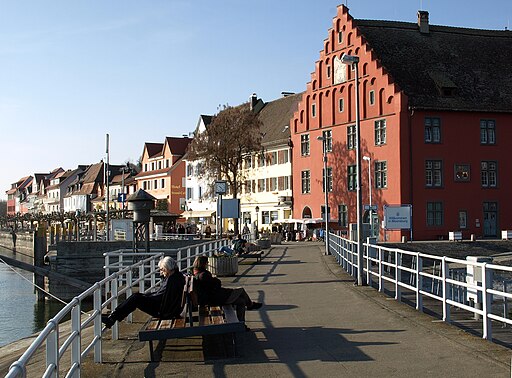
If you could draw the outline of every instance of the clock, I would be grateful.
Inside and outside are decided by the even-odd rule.
[[[215,181],[214,188],[214,192],[219,195],[226,194],[227,190],[227,183],[226,181],[222,181],[218,180],[220,181]]]

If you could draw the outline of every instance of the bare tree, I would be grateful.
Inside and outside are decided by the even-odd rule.
[[[191,160],[201,161],[203,169],[202,176],[212,182],[216,179],[223,179],[228,182],[231,195],[236,198],[245,182],[242,167],[243,160],[247,155],[261,150],[261,123],[256,112],[251,111],[248,103],[235,107],[225,106],[213,117],[211,122],[203,132],[197,132],[188,147],[187,158]],[[238,224],[235,222],[235,232],[238,232]]]

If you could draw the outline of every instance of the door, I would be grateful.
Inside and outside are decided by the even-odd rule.
[[[497,237],[497,231],[498,227],[497,222],[497,202],[484,202],[483,211],[483,237]]]

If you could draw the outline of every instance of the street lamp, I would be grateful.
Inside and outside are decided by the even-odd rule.
[[[327,170],[327,153],[326,138],[323,136],[318,136],[317,139],[322,142],[323,152],[324,172],[323,176],[324,188],[324,199],[325,233],[324,237],[325,243],[325,255],[329,255],[329,228],[328,224],[329,220],[328,193]]]
[[[255,239],[256,241],[259,237],[258,226],[258,219],[259,209],[260,211],[259,206],[256,206],[255,209],[256,213],[255,228]]]
[[[355,75],[355,103],[356,125],[356,161],[357,183],[356,187],[357,197],[356,215],[357,219],[357,259],[358,263],[357,276],[357,284],[362,287],[363,284],[363,257],[362,234],[362,206],[361,183],[361,149],[360,142],[361,144],[360,129],[359,94],[359,85],[358,81],[359,79],[358,70],[359,56],[348,55],[344,53],[341,58],[341,62],[347,65],[354,67]]]
[[[372,190],[371,169],[371,157],[367,156],[363,156],[363,160],[368,161],[368,171],[369,191],[369,216],[370,222],[369,220],[370,226],[370,236],[373,237],[373,231],[372,204]]]

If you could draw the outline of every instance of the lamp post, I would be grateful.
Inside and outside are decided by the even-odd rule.
[[[324,167],[323,171],[324,206],[325,233],[324,237],[325,243],[325,255],[329,255],[329,228],[328,224],[329,220],[328,186],[327,177],[327,153],[326,138],[322,136],[318,136],[317,139],[322,142],[323,154],[323,159]]]
[[[373,213],[372,206],[372,190],[371,169],[371,157],[367,156],[363,156],[363,160],[367,161],[368,163],[368,171],[369,191],[369,214],[370,232],[370,236],[373,237],[373,224],[372,211]]]
[[[255,239],[256,241],[259,237],[258,226],[259,206],[256,206],[255,209],[256,213],[255,228]]]
[[[359,79],[358,70],[359,56],[348,55],[344,53],[341,58],[341,62],[347,65],[354,67],[355,75],[355,104],[356,126],[356,165],[357,183],[356,187],[357,199],[356,211],[357,223],[357,259],[358,263],[357,276],[357,284],[362,287],[363,284],[363,256],[362,233],[362,205],[361,182],[361,149],[360,142],[361,144],[360,129],[359,94],[359,85],[358,81]]]

